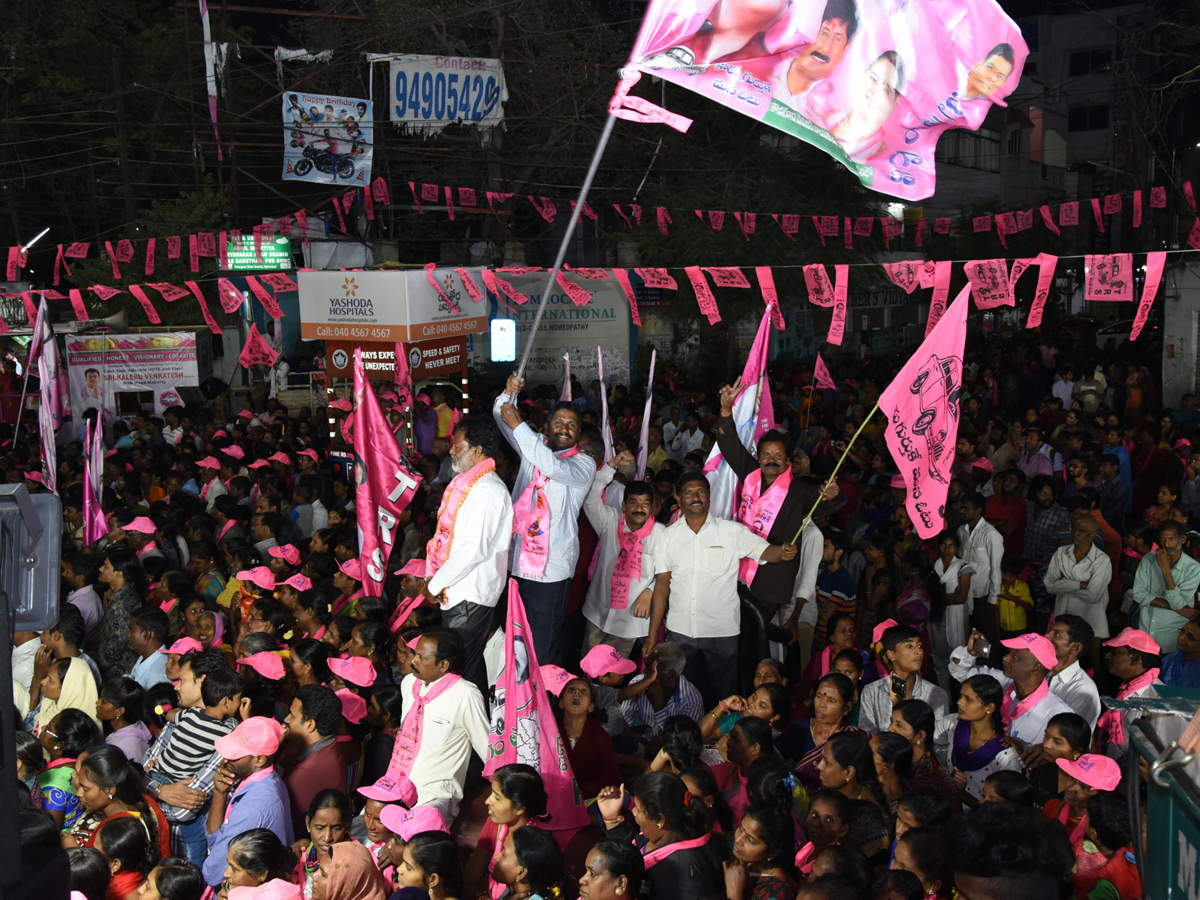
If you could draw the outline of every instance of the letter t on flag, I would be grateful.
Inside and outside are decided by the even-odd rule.
[[[381,596],[389,558],[398,535],[402,536],[400,514],[410,504],[422,477],[409,469],[403,460],[395,437],[381,411],[377,397],[367,382],[360,348],[354,348],[354,412],[352,416],[355,455],[353,472],[363,591],[366,596]]]
[[[934,538],[944,527],[945,507],[959,424],[959,403],[962,387],[963,357],[970,304],[970,288],[968,284],[880,397],[879,406],[888,419],[885,431],[886,442],[905,484],[907,509],[914,526],[922,539]]]

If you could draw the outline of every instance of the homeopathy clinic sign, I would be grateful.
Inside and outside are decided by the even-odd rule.
[[[298,277],[301,336],[307,340],[396,342],[413,342],[470,335],[486,331],[487,317],[485,303],[471,301],[459,275],[450,268],[432,271],[441,293],[430,282],[425,271],[330,271],[300,272]]]

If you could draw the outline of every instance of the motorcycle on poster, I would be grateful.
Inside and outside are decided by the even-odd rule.
[[[286,92],[283,97],[284,150],[283,179],[328,184],[366,185],[370,183],[373,145],[373,111],[371,100],[331,95]]]

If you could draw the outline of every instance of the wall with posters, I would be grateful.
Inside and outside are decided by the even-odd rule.
[[[284,151],[282,179],[326,184],[344,184],[350,188],[370,184],[373,147],[373,116],[372,103],[369,99],[297,92],[285,92],[282,99],[282,112]]]
[[[155,414],[161,415],[166,408],[183,403],[177,388],[197,386],[212,374],[211,345],[207,333],[183,332],[93,335],[89,334],[65,336],[66,355],[73,421],[80,426],[84,410],[91,408],[101,408],[109,420],[117,406],[115,394],[121,392],[152,391]]]

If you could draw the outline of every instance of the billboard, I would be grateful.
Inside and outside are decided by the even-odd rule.
[[[402,54],[390,57],[389,71],[392,90],[392,103],[388,118],[392,123],[404,125],[425,134],[437,134],[447,125],[455,123],[494,127],[503,122],[503,104],[508,98],[502,65],[499,59]]]
[[[282,100],[282,112],[284,131],[283,179],[323,184],[343,184],[348,187],[363,186],[370,184],[373,147],[373,124],[372,103],[369,99],[285,91]]]

